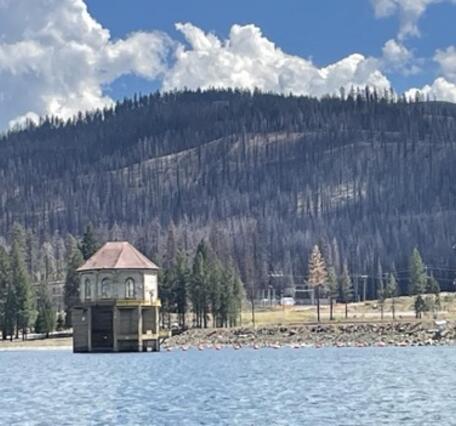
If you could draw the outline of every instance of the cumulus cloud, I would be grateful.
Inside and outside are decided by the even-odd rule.
[[[397,39],[389,40],[384,44],[381,58],[368,57],[355,53],[327,66],[318,66],[309,59],[287,53],[262,34],[261,29],[254,25],[233,25],[226,39],[207,32],[189,23],[180,23],[175,26],[184,35],[185,43],[178,43],[162,32],[136,32],[122,39],[114,40],[107,29],[102,27],[89,13],[83,0],[0,0],[0,129],[24,123],[28,120],[37,121],[41,115],[55,115],[67,119],[78,112],[111,105],[113,101],[103,90],[123,74],[134,74],[144,78],[160,80],[162,90],[208,88],[229,88],[258,89],[277,93],[319,96],[339,93],[340,88],[374,86],[381,90],[391,88],[386,72],[398,72],[407,75],[419,72],[419,62],[404,44],[404,37],[419,34],[417,22],[429,5],[449,0],[372,0],[378,17],[400,13],[401,28]],[[440,64],[442,76],[419,91],[439,99],[456,101],[456,48],[437,51],[434,60]],[[411,89],[407,92],[410,97],[419,89]]]
[[[418,73],[421,70],[416,59],[415,58],[413,52],[406,48],[402,43],[390,38],[384,45],[382,51],[382,63],[385,70],[392,71],[397,71],[404,75],[409,75]]]
[[[83,0],[0,0],[0,128],[20,123],[27,119],[37,120],[38,115],[49,114],[67,118],[82,110],[89,110],[110,105],[113,101],[103,93],[103,87],[124,74],[131,73],[147,78],[154,79],[166,70],[166,56],[173,43],[165,34],[157,32],[147,33],[140,32],[132,34],[123,40],[113,41],[108,30],[91,17]]]
[[[437,50],[434,59],[440,66],[441,75],[431,84],[426,85],[421,88],[413,88],[407,91],[406,95],[413,98],[416,94],[418,92],[429,98],[434,99],[452,102],[456,102],[456,48],[452,46],[442,50]]]
[[[430,5],[448,1],[456,3],[456,0],[371,0],[377,17],[387,17],[395,14],[399,14],[400,22],[400,27],[398,37],[401,40],[409,36],[419,36],[420,34],[418,26],[418,21]]]
[[[388,78],[379,71],[377,62],[360,54],[353,54],[331,65],[320,68],[307,59],[287,54],[264,36],[259,28],[254,25],[233,25],[227,39],[222,40],[213,34],[205,32],[189,23],[181,24],[175,26],[185,36],[188,46],[179,45],[175,54],[175,63],[166,73],[163,83],[163,90],[187,88],[226,88],[235,87],[247,89],[259,89],[278,93],[322,96],[329,93],[337,93],[342,86],[348,89],[352,86],[375,86],[381,89],[390,88]]]
[[[432,84],[423,86],[422,88],[412,88],[405,92],[405,96],[410,99],[414,99],[418,93],[422,98],[427,99],[445,101],[456,103],[456,84],[449,81],[442,77],[438,77]]]
[[[446,78],[455,83],[456,83],[456,49],[453,45],[444,50],[437,50],[435,55],[434,60],[440,65],[441,71]]]

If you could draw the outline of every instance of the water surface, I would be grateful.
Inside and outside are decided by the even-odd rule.
[[[0,424],[9,425],[197,425],[430,425],[456,425],[456,347],[411,347],[407,348],[354,348],[233,350],[216,350],[133,354],[73,354],[68,351],[34,351],[0,352]]]

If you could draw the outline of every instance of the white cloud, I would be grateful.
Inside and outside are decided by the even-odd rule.
[[[400,41],[409,36],[419,36],[420,32],[418,26],[418,21],[430,5],[446,2],[456,3],[456,0],[371,0],[377,17],[387,17],[395,14],[399,14],[400,22],[400,28],[398,36]]]
[[[456,84],[449,81],[442,77],[438,77],[431,85],[426,85],[421,88],[412,88],[405,92],[406,97],[410,99],[414,99],[418,91],[424,98],[424,99],[428,98],[432,100],[436,100],[445,101],[456,103]]]
[[[166,73],[163,83],[163,90],[190,88],[224,88],[235,87],[247,89],[259,89],[279,93],[289,93],[319,96],[330,93],[337,93],[341,87],[361,86],[370,85],[383,89],[391,87],[388,80],[379,70],[376,61],[359,54],[353,54],[327,67],[319,68],[307,59],[287,54],[264,36],[259,28],[253,25],[233,25],[227,40],[221,40],[211,33],[206,33],[191,24],[176,24],[177,29],[182,32],[189,46],[180,45],[175,52],[175,63]]]
[[[440,66],[441,72],[442,75],[435,80],[432,84],[426,85],[420,89],[416,88],[411,89],[406,92],[406,95],[413,98],[418,90],[424,95],[433,99],[452,102],[456,102],[456,48],[452,46],[444,50],[437,50],[434,59]]]
[[[112,104],[112,100],[102,90],[123,74],[133,74],[149,79],[156,79],[162,83],[162,90],[189,88],[231,88],[258,89],[277,93],[319,96],[338,93],[342,86],[348,91],[351,87],[375,86],[380,90],[391,88],[386,72],[399,72],[406,75],[418,72],[420,62],[404,45],[403,37],[418,34],[417,21],[430,4],[453,0],[372,0],[377,16],[388,16],[398,12],[402,18],[399,39],[385,42],[382,58],[371,58],[355,53],[327,66],[317,66],[309,59],[286,53],[263,35],[256,25],[233,25],[227,39],[222,39],[189,23],[175,25],[187,41],[180,44],[161,32],[136,32],[123,39],[113,40],[108,30],[103,27],[89,14],[84,0],[0,0],[0,128],[22,124],[29,120],[35,121],[42,115],[56,115],[66,119],[80,111],[103,107]],[[433,83],[424,87],[421,91],[439,99],[456,100],[456,48],[437,51],[434,60],[441,65],[442,76]],[[410,89],[409,96],[419,89]]]
[[[108,30],[104,28],[89,15],[84,0],[0,0],[0,128],[22,122],[26,119],[36,119],[37,115],[53,114],[65,118],[69,117],[81,110],[89,110],[112,104],[112,100],[103,93],[103,86],[110,83],[123,74],[132,73],[148,78],[155,78],[166,70],[166,55],[173,42],[166,35],[157,32],[149,33],[135,33],[122,40],[113,41]]]
[[[456,49],[453,45],[444,50],[437,50],[436,55],[435,53],[434,59],[440,66],[443,75],[451,81],[456,83]]]
[[[418,64],[420,61],[415,58],[413,52],[406,48],[402,43],[390,38],[384,45],[382,51],[382,56],[381,61],[384,70],[398,72],[404,75],[409,75],[416,74],[421,71],[421,70]]]

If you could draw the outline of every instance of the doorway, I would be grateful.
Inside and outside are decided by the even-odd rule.
[[[91,332],[92,344],[92,351],[113,351],[113,308],[104,306],[94,306],[92,309],[92,328]]]

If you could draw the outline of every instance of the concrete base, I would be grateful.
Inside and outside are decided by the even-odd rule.
[[[78,353],[91,352],[156,352],[160,350],[159,331],[159,306],[155,305],[137,304],[132,303],[124,304],[113,301],[100,303],[89,303],[73,308],[73,351]]]

